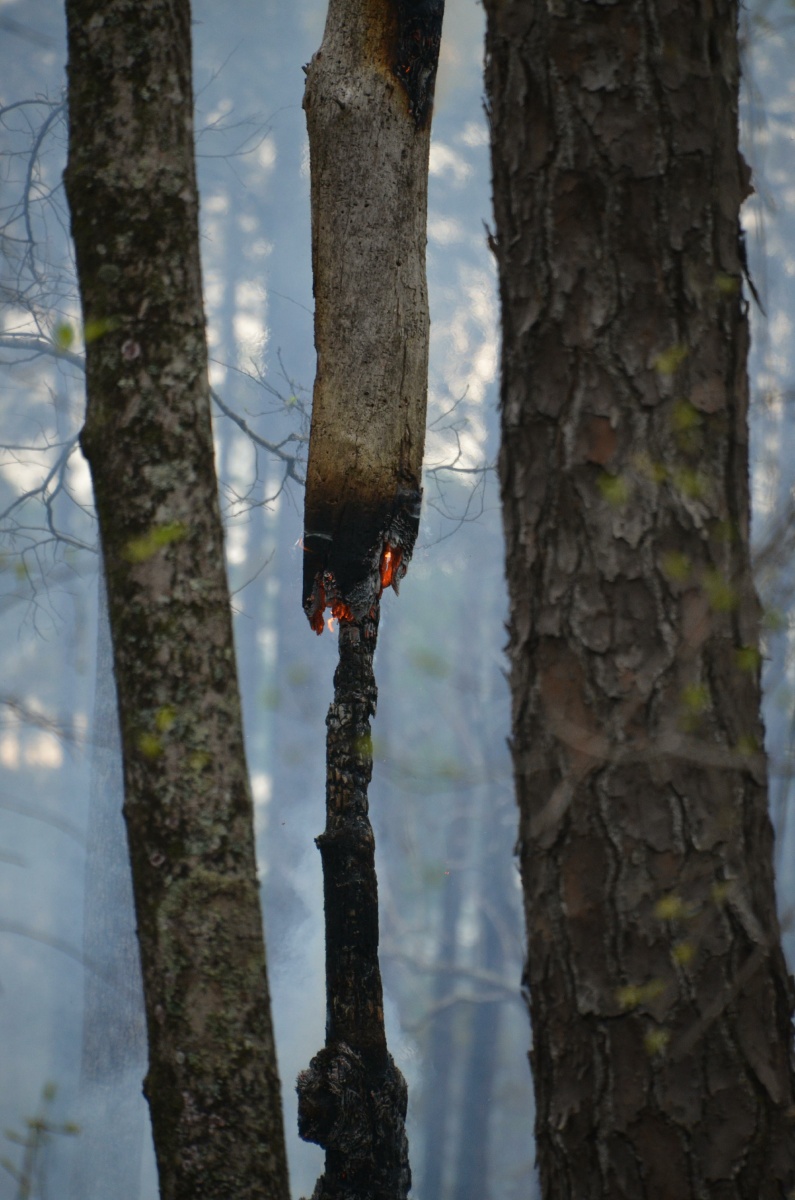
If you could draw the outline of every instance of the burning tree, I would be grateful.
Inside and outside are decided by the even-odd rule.
[[[738,214],[750,177],[737,145],[738,78],[737,3],[707,4],[506,4],[488,0],[487,71],[503,328],[501,472],[511,607],[510,640],[514,762],[520,812],[520,851],[528,935],[527,980],[532,1018],[538,1159],[544,1197],[771,1197],[792,1194],[795,1172],[792,987],[783,959],[775,904],[760,707],[759,613],[749,567],[745,264]]]
[[[322,633],[326,606],[339,621],[339,659],[327,724],[327,825],[318,842],[324,870],[327,1012],[326,1045],[298,1079],[301,1136],[326,1148],[326,1169],[314,1197],[406,1197],[411,1182],[405,1133],[406,1085],[387,1050],[378,951],[378,910],[373,834],[368,815],[367,789],[373,768],[370,727],[377,696],[373,667],[381,593],[404,576],[418,530],[425,428],[429,327],[425,261],[428,162],[432,105],[444,1],[372,0],[357,5],[331,0],[322,45],[309,67],[305,97],[311,156],[313,262],[317,360],[305,503],[304,606],[313,629]]]

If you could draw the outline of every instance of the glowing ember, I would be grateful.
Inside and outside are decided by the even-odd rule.
[[[307,601],[305,606],[310,616],[310,626],[319,636],[326,627],[331,632],[336,632],[339,622],[355,622],[356,618],[350,606],[340,599],[330,599],[338,589],[331,571],[326,570],[316,576],[312,597]],[[405,573],[405,568],[402,564],[403,549],[385,543],[380,557],[379,568],[380,589],[374,598],[375,602],[390,585],[397,593],[400,580]],[[331,611],[330,617],[326,618],[324,614],[329,607]],[[375,605],[370,610],[370,617],[374,617]]]
[[[382,554],[380,565],[380,571],[381,587],[382,591],[391,586],[395,587],[396,583],[397,572],[402,558],[402,551],[387,544]]]

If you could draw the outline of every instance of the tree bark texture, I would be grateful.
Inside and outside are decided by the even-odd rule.
[[[194,163],[189,3],[178,0],[167,6],[151,0],[68,0],[70,153],[66,175],[85,325],[88,407],[81,443],[91,466],[106,573],[122,740],[126,817],[144,983],[149,1050],[145,1090],[149,1103],[163,1200],[288,1196],[279,1086],[271,1024],[252,821],[213,454],[199,252],[198,205]]]
[[[428,161],[432,102],[444,4],[441,0],[330,0],[323,42],[308,68],[304,101],[310,142],[312,231],[317,363],[305,498],[304,606],[315,630],[322,633],[324,606],[340,616],[366,617],[385,583],[397,587],[411,555],[419,521],[427,388],[429,324],[425,263]]]
[[[749,568],[747,317],[742,292],[744,255],[737,214],[750,184],[737,144],[738,58],[736,0],[684,5],[672,1],[487,0],[487,73],[503,330],[501,475],[507,545],[514,764],[520,812],[520,852],[528,935],[527,979],[532,1017],[538,1160],[545,1199],[754,1200],[790,1195],[795,1181],[795,1136],[791,1050],[792,987],[783,960],[775,905],[760,705],[759,611]]]
[[[342,621],[339,636],[339,661],[334,680],[334,697],[328,713],[326,829],[317,841],[323,861],[326,938],[326,983],[327,1011],[326,1044],[298,1079],[300,1135],[326,1148],[326,1168],[315,1189],[312,1200],[405,1200],[411,1183],[405,1123],[407,1096],[406,1083],[388,1052],[384,1024],[382,985],[378,957],[378,903],[374,837],[368,814],[367,791],[372,772],[371,720],[375,712],[377,692],[373,669],[379,614],[376,600],[373,615],[360,622]]]

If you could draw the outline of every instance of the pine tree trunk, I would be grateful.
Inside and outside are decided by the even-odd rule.
[[[105,564],[124,763],[125,814],[131,858],[149,1037],[149,1068],[146,1081],[163,1200],[288,1197],[279,1088],[269,1006],[252,821],[213,454],[198,238],[198,207],[193,148],[190,12],[187,0],[164,6],[151,0],[68,0],[70,142],[66,179],[85,324],[88,405],[82,445],[91,467]]]
[[[749,568],[747,322],[738,209],[748,190],[748,171],[737,150],[738,61],[736,0],[682,6],[666,0],[591,3],[486,1],[496,236],[503,319],[501,472],[511,610],[510,639],[514,762],[520,813],[520,851],[526,913],[539,1164],[544,1198],[774,1200],[795,1184],[791,1035],[792,991],[782,955],[775,905],[760,706],[759,611]]]

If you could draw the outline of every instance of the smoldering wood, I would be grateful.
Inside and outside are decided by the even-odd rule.
[[[431,113],[444,0],[331,0],[322,44],[308,68],[304,104],[309,134],[317,365],[306,484],[303,601],[313,629],[322,633],[326,606],[340,620],[339,661],[327,727],[326,830],[317,842],[323,859],[326,930],[327,1029],[325,1047],[298,1078],[300,1134],[326,1148],[326,1168],[315,1189],[314,1200],[404,1200],[411,1185],[405,1122],[407,1087],[387,1050],[378,951],[377,884],[367,794],[372,768],[370,725],[377,697],[372,665],[383,588],[398,588],[412,554],[419,523],[427,389],[429,321],[425,267],[427,184]]]
[[[69,155],[66,179],[86,336],[87,413],[81,443],[91,468],[105,569],[123,754],[124,794],[147,1022],[149,1063],[146,1080],[162,1200],[288,1198],[289,1191],[255,857],[252,801],[247,773],[211,427],[193,138],[189,1],[68,0]]]
[[[326,934],[326,988],[327,1010],[326,1045],[298,1077],[299,1135],[326,1149],[326,1168],[315,1189],[313,1200],[404,1200],[411,1184],[405,1123],[407,1096],[406,1083],[387,1050],[378,949],[378,903],[374,837],[368,814],[368,787],[372,772],[371,722],[378,702],[373,663],[380,608],[376,600],[372,615],[359,622],[341,621],[339,636],[339,663],[334,676],[334,697],[328,713],[326,813],[326,830],[317,840],[323,863]]]
[[[425,430],[429,327],[425,259],[427,184],[431,110],[443,9],[441,0],[413,3],[408,0],[331,0],[322,44],[308,68],[304,100],[310,144],[312,232],[317,364],[306,483],[303,603],[314,629],[321,633],[323,608],[362,619],[382,590],[380,564],[388,546],[400,560],[392,581],[396,588],[410,560],[418,529]]]

